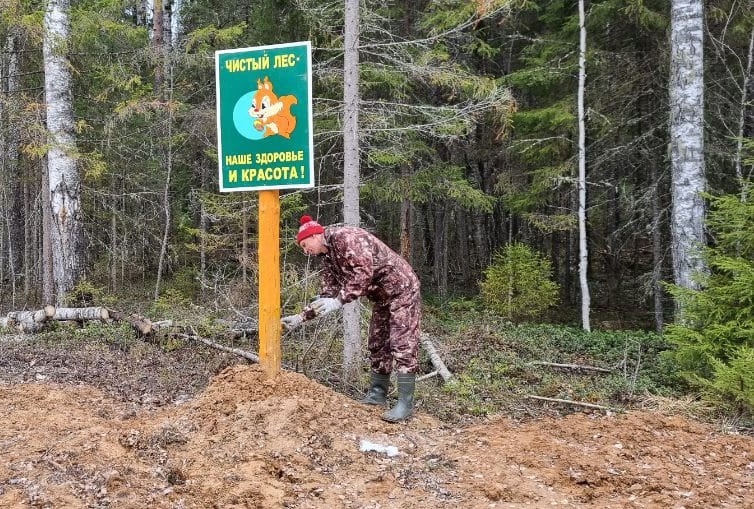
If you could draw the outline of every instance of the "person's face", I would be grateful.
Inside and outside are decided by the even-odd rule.
[[[327,248],[324,242],[324,234],[316,234],[306,238],[300,243],[300,246],[306,255],[316,255],[318,256],[327,253]]]

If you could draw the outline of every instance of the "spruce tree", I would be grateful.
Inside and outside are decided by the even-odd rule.
[[[710,197],[711,207],[707,222],[715,246],[706,250],[706,260],[712,270],[708,275],[697,274],[700,289],[696,290],[674,286],[670,292],[683,304],[684,320],[667,328],[667,338],[678,347],[668,354],[676,362],[682,378],[715,399],[735,404],[749,412],[754,411],[754,201],[741,200],[739,194]],[[750,192],[752,186],[750,182],[746,186]]]

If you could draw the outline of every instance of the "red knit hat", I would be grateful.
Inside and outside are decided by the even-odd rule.
[[[323,233],[324,229],[319,223],[313,220],[311,216],[305,215],[301,217],[300,222],[301,226],[300,227],[296,239],[299,244],[304,240],[309,237],[316,234]]]

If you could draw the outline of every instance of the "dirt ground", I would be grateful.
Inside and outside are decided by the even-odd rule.
[[[71,368],[66,357],[54,348],[31,350],[0,348],[0,507],[5,508],[405,508],[478,508],[563,507],[629,508],[754,508],[754,439],[750,436],[722,433],[714,427],[679,416],[647,411],[581,413],[518,422],[502,417],[475,424],[447,424],[421,412],[406,423],[391,425],[380,420],[381,409],[364,406],[298,373],[287,371],[270,380],[258,366],[217,357],[194,359],[183,372],[164,372],[148,354],[107,353],[123,359],[119,364],[98,351],[78,348],[80,364]],[[201,387],[192,381],[204,372],[209,383]],[[149,375],[129,378],[139,368]]]

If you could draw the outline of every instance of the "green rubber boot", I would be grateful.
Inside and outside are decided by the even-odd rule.
[[[382,405],[386,404],[386,396],[388,391],[390,374],[383,374],[372,372],[371,375],[371,381],[370,386],[366,395],[360,402],[360,403],[372,405]]]
[[[402,374],[400,373],[396,375],[398,392],[398,402],[395,407],[384,413],[382,419],[389,422],[399,422],[405,420],[412,415],[415,390],[415,386],[416,374]]]

